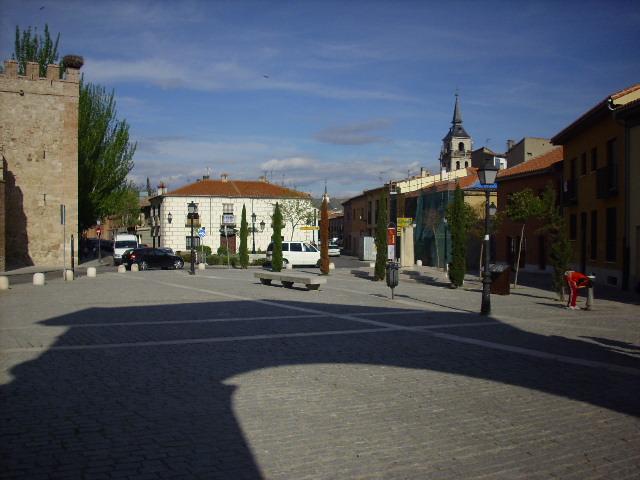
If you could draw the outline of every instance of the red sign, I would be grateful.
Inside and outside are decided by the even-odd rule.
[[[394,227],[389,227],[391,228],[387,228],[387,244],[390,245],[395,245],[396,243],[396,228]]]
[[[98,227],[96,229],[96,233],[99,238],[101,235],[102,230],[100,229],[102,228]]]

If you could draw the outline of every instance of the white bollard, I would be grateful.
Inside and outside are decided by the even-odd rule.
[[[0,276],[0,290],[8,290],[9,288],[9,277],[5,276]]]
[[[117,271],[119,273],[125,273],[126,271],[126,267],[123,265],[119,265]]]
[[[205,263],[199,263],[198,265],[198,269],[201,270],[205,270],[206,266]]]
[[[421,267],[423,265],[422,260],[418,259],[416,262],[416,266]]]
[[[73,281],[74,279],[74,274],[73,270],[67,269],[64,273],[64,280],[67,281]]]
[[[285,268],[287,270],[292,270],[293,267],[291,263],[286,263]]]
[[[139,265],[136,263],[132,263],[130,269],[133,272],[138,272],[139,270]],[[125,268],[126,270],[126,267]]]
[[[329,270],[335,270],[335,264],[332,262],[330,262],[329,265]]]
[[[375,262],[370,262],[369,265],[370,268],[375,268]]]
[[[45,283],[45,277],[44,273],[35,273],[33,276],[33,285],[39,286],[43,286]]]
[[[87,277],[94,278],[97,276],[97,271],[95,267],[88,267],[87,270]]]

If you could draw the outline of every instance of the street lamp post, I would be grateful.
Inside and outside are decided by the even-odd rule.
[[[188,219],[190,219],[190,226],[191,230],[190,243],[191,262],[189,275],[195,275],[195,267],[194,258],[195,254],[194,245],[194,220],[198,218],[197,210],[197,206],[192,200],[188,205]]]
[[[101,235],[102,231],[101,226],[101,220],[97,218],[97,225],[98,245],[98,256],[99,264],[102,264],[101,253]]]
[[[251,214],[252,222],[252,254],[254,254],[256,253],[255,246],[255,224],[257,217],[255,213],[255,212]]]
[[[490,159],[482,167],[478,169],[478,175],[480,183],[485,188],[485,224],[484,247],[484,264],[481,312],[482,315],[489,315],[491,312],[491,302],[490,298],[491,280],[489,269],[489,251],[490,247],[489,224],[491,214],[490,197],[490,193],[489,186],[494,184],[497,176],[498,168]]]
[[[448,272],[447,251],[447,235],[448,221],[446,217],[443,218],[444,230],[444,252],[443,256],[444,264],[444,272]]]

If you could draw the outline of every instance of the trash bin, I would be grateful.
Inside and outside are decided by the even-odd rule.
[[[507,264],[490,264],[489,269],[491,277],[491,286],[490,293],[500,295],[510,295],[510,266]]]

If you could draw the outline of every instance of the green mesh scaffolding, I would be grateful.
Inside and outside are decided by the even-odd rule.
[[[424,265],[442,268],[451,261],[451,243],[450,230],[446,221],[447,204],[453,200],[453,192],[448,191],[436,192],[427,192],[418,197],[416,205],[414,239],[415,258],[422,260]]]

